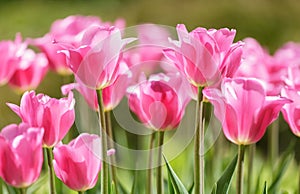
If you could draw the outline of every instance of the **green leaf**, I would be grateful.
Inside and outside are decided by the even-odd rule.
[[[238,156],[236,155],[229,165],[227,167],[220,178],[219,179],[215,184],[211,193],[214,194],[227,194],[228,192],[229,187],[231,182],[232,177],[236,167]]]
[[[174,187],[173,189],[172,181],[169,173],[168,176],[168,186],[169,194],[175,194]]]
[[[264,186],[263,194],[268,194],[267,184],[266,180]]]
[[[48,175],[46,174],[42,175],[44,176],[40,176],[40,178],[31,186],[27,189],[27,193],[32,193],[36,192],[43,187],[46,187],[48,190],[48,185],[46,184],[48,181]]]
[[[288,148],[287,149],[280,158],[279,163],[279,165],[275,173],[275,175],[273,179],[273,181],[268,189],[269,192],[272,193],[276,193],[278,185],[280,184],[282,178],[294,156],[293,149],[294,151],[295,142],[291,142]]]
[[[180,180],[168,162],[164,155],[163,155],[167,168],[169,177],[170,177],[172,185],[173,185],[174,190],[176,194],[188,194],[188,192],[181,181]]]

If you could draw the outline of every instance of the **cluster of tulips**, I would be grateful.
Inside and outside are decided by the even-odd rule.
[[[39,179],[44,159],[43,147],[46,153],[49,169],[50,193],[56,193],[55,176],[71,189],[82,193],[94,187],[99,179],[101,194],[122,193],[113,163],[114,157],[118,152],[111,143],[114,131],[111,126],[110,113],[120,102],[125,95],[128,99],[129,108],[146,127],[152,131],[149,150],[153,148],[156,138],[159,149],[157,159],[158,164],[162,164],[164,137],[165,133],[178,127],[184,115],[186,107],[192,99],[198,103],[195,108],[194,165],[194,175],[193,188],[188,192],[171,169],[172,190],[178,193],[189,193],[201,194],[205,193],[204,129],[206,125],[204,117],[204,108],[207,103],[213,104],[215,115],[222,125],[225,137],[231,142],[238,145],[236,193],[243,194],[243,165],[245,146],[258,142],[263,136],[267,128],[278,116],[281,111],[294,135],[300,136],[300,44],[290,42],[279,48],[273,56],[253,38],[247,38],[241,41],[234,42],[236,31],[225,28],[219,29],[207,29],[199,27],[189,32],[183,24],[176,25],[176,38],[171,38],[172,34],[164,28],[153,24],[137,26],[137,37],[131,37],[126,33],[124,20],[120,19],[112,23],[102,21],[97,17],[76,15],[55,21],[47,34],[39,38],[27,38],[23,41],[19,33],[14,41],[6,40],[0,42],[0,85],[6,84],[22,95],[20,105],[6,103],[21,119],[21,124],[11,124],[3,128],[0,133],[0,176],[5,183],[19,189],[21,193],[26,193],[27,188]],[[95,111],[99,118],[99,134],[83,133],[65,145],[61,142],[74,124],[76,101],[74,97],[74,89],[82,95],[91,110]],[[75,83],[67,83],[61,87],[63,97],[59,99],[34,91],[43,79],[49,69],[63,76],[73,76]],[[150,151],[145,193],[165,193],[162,165],[157,165],[155,174],[151,166],[154,162]],[[229,180],[222,192],[227,192],[230,184],[231,175]],[[216,187],[214,192],[218,192],[222,187]],[[153,174],[157,183],[153,184]],[[171,167],[166,159],[167,167]]]

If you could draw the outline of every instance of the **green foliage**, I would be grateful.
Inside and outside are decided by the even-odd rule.
[[[214,194],[227,194],[228,192],[231,181],[236,167],[238,156],[236,155],[229,165],[227,167],[222,175],[219,179],[214,185],[213,189],[211,193]]]
[[[168,172],[170,179],[169,179],[173,186],[174,190],[176,194],[188,194],[188,192],[181,181],[180,180],[170,165],[165,157],[166,156],[163,156],[167,167]]]

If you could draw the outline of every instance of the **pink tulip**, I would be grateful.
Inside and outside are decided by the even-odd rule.
[[[282,109],[283,116],[286,121],[289,125],[291,130],[296,136],[300,137],[300,94],[299,90],[293,88],[289,88],[285,87],[284,89],[283,87],[281,94],[282,96],[290,99],[294,102],[284,105]]]
[[[37,88],[46,74],[48,69],[48,61],[46,57],[43,53],[37,53],[39,54],[34,53],[34,51],[30,49],[26,49],[24,53],[23,53],[17,66],[12,76],[9,81],[9,85],[13,88],[22,93],[25,91]]]
[[[280,63],[284,65],[286,72],[283,77],[284,83],[290,88],[294,88],[298,90],[300,90],[300,43],[288,42],[278,49],[274,55],[274,58]]]
[[[106,22],[102,22],[99,17],[89,16],[73,15],[67,17],[63,19],[59,19],[52,23],[51,27],[50,32],[45,35],[44,37],[31,40],[31,43],[39,48],[43,52],[44,52],[49,60],[50,64],[49,64],[51,69],[61,74],[70,74],[71,72],[66,62],[66,56],[62,53],[58,53],[59,49],[60,50],[66,49],[64,45],[68,45],[76,47],[80,46],[80,42],[85,30],[89,27],[95,25],[109,26],[114,25],[120,28],[124,28],[125,24],[124,20],[119,19],[113,24]],[[57,42],[63,44],[54,44]]]
[[[100,158],[101,156],[100,137],[93,135],[84,133],[79,135],[76,139],[72,140],[68,145],[64,145],[60,144],[55,147],[53,151],[54,155],[53,165],[56,176],[66,185],[70,188],[77,191],[84,191],[90,189],[94,187],[98,179],[98,175],[101,167],[101,162]]]
[[[20,107],[16,105],[8,103],[8,106],[21,118],[23,122],[27,123],[33,127],[43,127],[45,132],[43,139],[43,146],[48,147],[52,147],[62,140],[69,130],[73,124],[75,119],[75,114],[74,107],[75,101],[71,92],[69,93],[68,97],[59,99],[51,98],[49,96],[42,94],[38,94],[36,95],[34,91],[24,93],[21,100]]]
[[[128,90],[129,94],[129,107],[139,118],[146,126],[152,129],[162,131],[168,130],[176,128],[179,124],[184,114],[185,105],[186,106],[190,99],[187,91],[190,85],[182,80],[183,78],[179,75],[168,75],[161,74],[149,76],[151,77],[147,80],[141,82],[135,86],[133,86]]]
[[[119,66],[121,51],[128,41],[131,41],[128,39],[122,39],[121,33],[116,27],[90,26],[85,32],[82,37],[80,46],[76,48],[70,48],[61,52],[65,54],[67,58],[69,66],[76,76],[83,83],[88,87],[98,89],[102,89],[112,84],[116,79],[119,73]]]
[[[166,49],[164,51],[165,56],[171,60],[176,66],[187,78],[191,83],[197,87],[215,84],[219,82],[221,77],[232,77],[240,64],[242,54],[241,49],[243,44],[240,42],[234,44],[232,43],[235,36],[235,30],[231,30],[224,28],[218,30],[214,29],[197,28],[189,33],[183,24],[177,25],[177,33],[180,41],[173,41],[174,48]]]
[[[228,140],[236,144],[243,145],[253,144],[260,140],[264,134],[268,125],[274,121],[278,116],[283,105],[290,102],[288,99],[275,96],[267,96],[264,88],[261,82],[253,78],[232,78],[234,79],[227,78],[222,82],[221,90],[212,88],[208,88],[203,91],[203,93],[208,100],[214,105],[214,112],[216,116],[222,124],[224,133]]]
[[[0,85],[4,85],[5,84],[9,81],[15,70],[20,62],[22,55],[24,52],[27,46],[25,43],[22,43],[22,39],[20,35],[21,34],[17,34],[14,42],[12,41],[1,41],[0,44],[0,57],[1,61],[0,66],[1,69],[0,74]]]
[[[274,58],[281,64],[283,64],[283,66],[299,66],[300,64],[300,43],[290,42],[288,42],[282,46],[278,49],[276,51],[274,55]]]
[[[3,128],[0,134],[0,175],[3,180],[7,183],[15,187],[20,188],[25,188],[29,186],[37,180],[40,175],[41,170],[43,161],[42,140],[44,131],[43,128],[36,128],[30,127],[28,124],[22,123],[20,125],[12,124],[7,126]]]
[[[266,89],[268,95],[279,95],[283,84],[282,80],[286,73],[287,66],[286,63],[283,63],[279,56],[279,53],[277,54],[278,56],[276,57],[271,56],[255,39],[251,38],[247,38],[243,40],[245,44],[243,48],[243,60],[241,65],[235,75],[238,77],[244,77],[257,78],[263,81],[264,86]]]

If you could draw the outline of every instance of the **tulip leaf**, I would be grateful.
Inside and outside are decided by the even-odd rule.
[[[168,174],[171,180],[171,182],[173,186],[174,190],[176,194],[188,194],[188,192],[181,181],[180,180],[168,162],[164,155],[163,155],[166,165],[168,172]]]
[[[263,194],[268,194],[267,184],[266,180],[264,186]]]
[[[174,187],[173,189],[172,181],[169,173],[168,176],[168,186],[169,194],[175,194]]]
[[[275,175],[273,179],[273,181],[268,189],[269,192],[272,193],[276,193],[278,185],[280,184],[282,178],[294,156],[293,149],[294,151],[295,142],[291,142],[288,148],[287,149],[280,158],[279,162],[279,166],[278,167],[276,172],[275,170]]]
[[[229,165],[227,167],[220,178],[219,179],[215,184],[211,193],[214,194],[226,194],[228,193],[229,185],[230,187],[232,177],[236,167],[238,156],[236,155]]]
[[[188,190],[188,193],[192,193],[194,186],[194,182],[192,182],[192,184]]]

